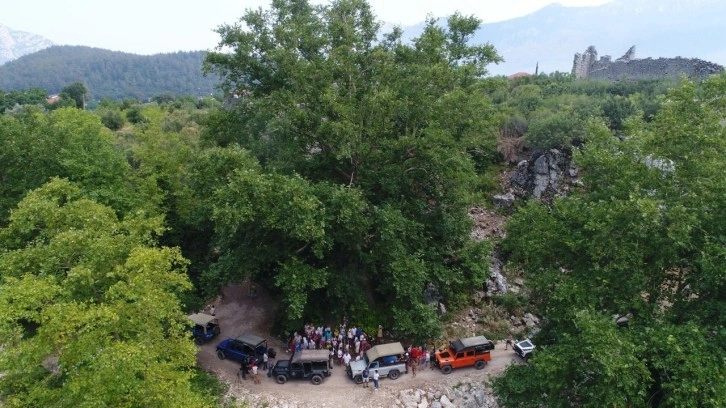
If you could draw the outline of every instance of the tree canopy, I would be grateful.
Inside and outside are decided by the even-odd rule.
[[[453,15],[444,29],[431,18],[421,35],[408,45],[402,42],[400,29],[380,36],[380,27],[366,2],[358,0],[335,1],[328,6],[311,5],[306,1],[275,1],[269,10],[249,10],[237,24],[221,26],[218,51],[208,54],[204,67],[222,78],[222,87],[230,97],[230,108],[212,121],[205,140],[223,147],[236,143],[248,150],[259,160],[261,174],[232,172],[226,185],[218,187],[213,205],[217,232],[237,231],[235,240],[228,233],[216,236],[224,255],[215,267],[227,270],[226,276],[250,274],[259,278],[272,275],[294,311],[331,308],[341,314],[347,309],[374,307],[390,310],[390,325],[403,334],[426,337],[436,332],[434,309],[423,306],[423,290],[429,282],[439,287],[447,301],[454,301],[455,293],[482,285],[483,269],[472,260],[485,258],[484,246],[469,242],[468,191],[477,184],[477,168],[486,168],[495,158],[494,108],[478,87],[478,78],[486,72],[486,65],[500,60],[492,46],[467,44],[480,23],[476,18]],[[244,267],[225,261],[229,257],[240,260],[251,242],[276,251],[288,247],[288,253],[266,266],[250,262]],[[270,197],[258,196],[264,207],[245,209],[230,207],[230,203],[255,202],[246,196],[270,191]],[[325,305],[292,301],[301,298],[288,292],[293,289],[319,295]],[[310,276],[306,287],[288,282],[294,276]],[[245,219],[222,214],[250,214]],[[253,240],[259,234],[265,241]]]
[[[190,387],[195,349],[184,329],[186,318],[180,308],[178,294],[191,288],[183,269],[187,263],[178,249],[154,247],[154,239],[163,229],[160,218],[129,217],[119,221],[113,210],[83,197],[79,188],[66,180],[56,179],[27,195],[13,212],[8,227],[0,229],[0,302],[2,349],[0,356],[0,370],[3,374],[0,389],[6,406],[137,406],[141,405],[198,407],[206,405]]]
[[[512,407],[563,406],[723,406],[726,393],[726,341],[724,260],[726,183],[721,175],[726,171],[726,130],[723,125],[723,95],[726,91],[723,76],[704,83],[701,89],[687,81],[668,93],[660,111],[650,123],[635,119],[626,125],[624,140],[616,138],[602,126],[589,129],[588,141],[575,159],[583,172],[583,190],[548,207],[532,202],[512,217],[505,246],[511,255],[511,262],[521,265],[531,286],[538,311],[548,319],[539,337],[540,349],[528,366],[513,366],[495,384],[500,400]],[[616,328],[616,317],[627,317],[628,328]]]

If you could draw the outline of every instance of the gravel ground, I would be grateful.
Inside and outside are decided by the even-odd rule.
[[[404,374],[397,380],[381,379],[379,390],[375,391],[371,388],[364,388],[348,378],[343,367],[335,365],[331,377],[326,378],[323,384],[316,386],[307,381],[289,381],[285,384],[279,385],[262,370],[260,374],[261,384],[254,384],[252,380],[241,381],[237,377],[239,363],[218,359],[215,351],[217,343],[225,338],[248,332],[268,339],[269,346],[278,350],[277,359],[286,359],[290,357],[281,341],[271,335],[271,325],[276,305],[262,290],[258,288],[258,296],[254,298],[247,296],[246,290],[238,285],[229,285],[215,302],[216,314],[220,321],[221,335],[199,348],[197,360],[200,367],[215,374],[231,386],[227,397],[250,402],[252,406],[260,406],[293,408],[302,407],[355,407],[360,408],[397,407],[402,405],[398,395],[411,389],[432,393],[441,392],[464,382],[481,383],[501,373],[509,364],[521,362],[511,349],[505,352],[503,343],[499,343],[492,353],[492,359],[482,371],[471,368],[455,370],[450,375],[444,375],[438,370],[418,370],[416,378],[410,373]]]

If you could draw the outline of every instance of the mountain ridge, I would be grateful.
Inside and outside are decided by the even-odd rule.
[[[54,45],[52,41],[39,35],[22,31],[16,31],[0,23],[0,66],[7,62]]]
[[[602,56],[620,57],[634,44],[637,49],[634,59],[657,58],[696,58],[726,66],[726,44],[721,41],[721,16],[726,15],[726,3],[715,0],[674,0],[667,2],[655,0],[616,0],[599,6],[581,7],[565,7],[555,2],[525,16],[500,22],[483,24],[471,39],[471,43],[491,43],[506,62],[488,66],[490,75],[509,75],[521,72],[534,73],[536,69],[543,73],[572,72],[575,55],[594,45]],[[54,46],[59,47],[76,47],[86,64],[85,68],[78,65],[79,55],[67,60],[54,53],[42,53],[54,43],[40,36],[12,30],[0,23],[0,89],[16,89],[31,86],[44,88],[52,93],[71,82],[84,81],[99,86],[91,90],[101,96],[113,97],[121,87],[119,79],[130,79],[133,84],[130,97],[148,97],[150,93],[141,88],[147,87],[154,92],[188,92],[206,94],[212,89],[210,78],[201,79],[201,61],[204,51],[191,51],[200,62],[193,62],[198,72],[192,72],[185,63],[184,74],[174,74],[172,70],[175,63],[163,56],[171,54],[142,55],[82,46]],[[108,55],[116,55],[122,66],[107,69],[115,71],[112,78],[89,75],[88,70],[99,64],[108,64]],[[52,84],[47,75],[37,74],[34,65],[45,64],[46,68],[51,61],[42,62],[43,57],[63,60],[51,62],[59,69]],[[402,27],[404,42],[422,33],[424,22],[414,26]],[[157,64],[165,60],[169,65],[160,65],[145,71],[152,77],[139,79],[134,64]],[[168,86],[158,88],[154,82],[163,81]],[[179,81],[172,81],[167,76],[183,76]],[[156,63],[144,58],[160,56]],[[158,70],[165,72],[167,77],[159,77]],[[4,64],[3,58],[17,58]],[[116,84],[101,84],[102,79]],[[445,19],[439,19],[439,24],[445,24]],[[178,84],[179,89],[168,88]]]
[[[726,14],[726,3],[715,0],[676,0],[665,2],[654,0],[616,0],[599,6],[579,7],[565,7],[558,3],[552,3],[530,14],[505,21],[483,24],[472,38],[471,43],[490,43],[504,59],[504,63],[488,66],[491,75],[509,75],[518,72],[534,73],[538,66],[540,72],[571,72],[575,52],[583,51],[593,44],[604,55],[620,56],[635,44],[637,51],[636,58],[671,58],[675,57],[696,58],[726,66],[726,44],[722,40],[722,16]],[[403,27],[403,40],[409,40],[422,33],[424,22],[413,26]],[[439,24],[445,25],[445,18],[439,18]]]
[[[195,51],[158,54],[147,56],[84,46],[65,46],[55,45],[6,63],[0,67],[0,89],[10,90],[17,89],[41,88],[50,93],[58,93],[63,87],[75,82],[82,82],[87,86],[89,99],[99,100],[105,97],[114,99],[133,98],[144,100],[160,94],[206,96],[216,92],[217,78],[212,75],[204,77],[201,70],[206,51]]]

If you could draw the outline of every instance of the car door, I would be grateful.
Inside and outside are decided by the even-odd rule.
[[[228,358],[238,361],[244,360],[244,356],[241,351],[243,346],[237,341],[233,339],[229,344],[225,352]]]
[[[297,378],[297,379],[305,377],[304,376],[304,369],[303,364],[299,363],[292,363],[290,367],[290,376],[293,378]]]

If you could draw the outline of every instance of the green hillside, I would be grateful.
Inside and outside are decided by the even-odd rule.
[[[82,46],[54,46],[7,63],[0,67],[0,89],[11,90],[38,88],[46,89],[50,94],[59,93],[62,88],[70,83],[79,82],[86,84],[90,100],[99,100],[105,97],[113,99],[134,98],[144,100],[160,94],[185,95],[208,95],[214,92],[217,79],[213,76],[204,77],[200,70],[206,51],[182,52],[144,56]]]

